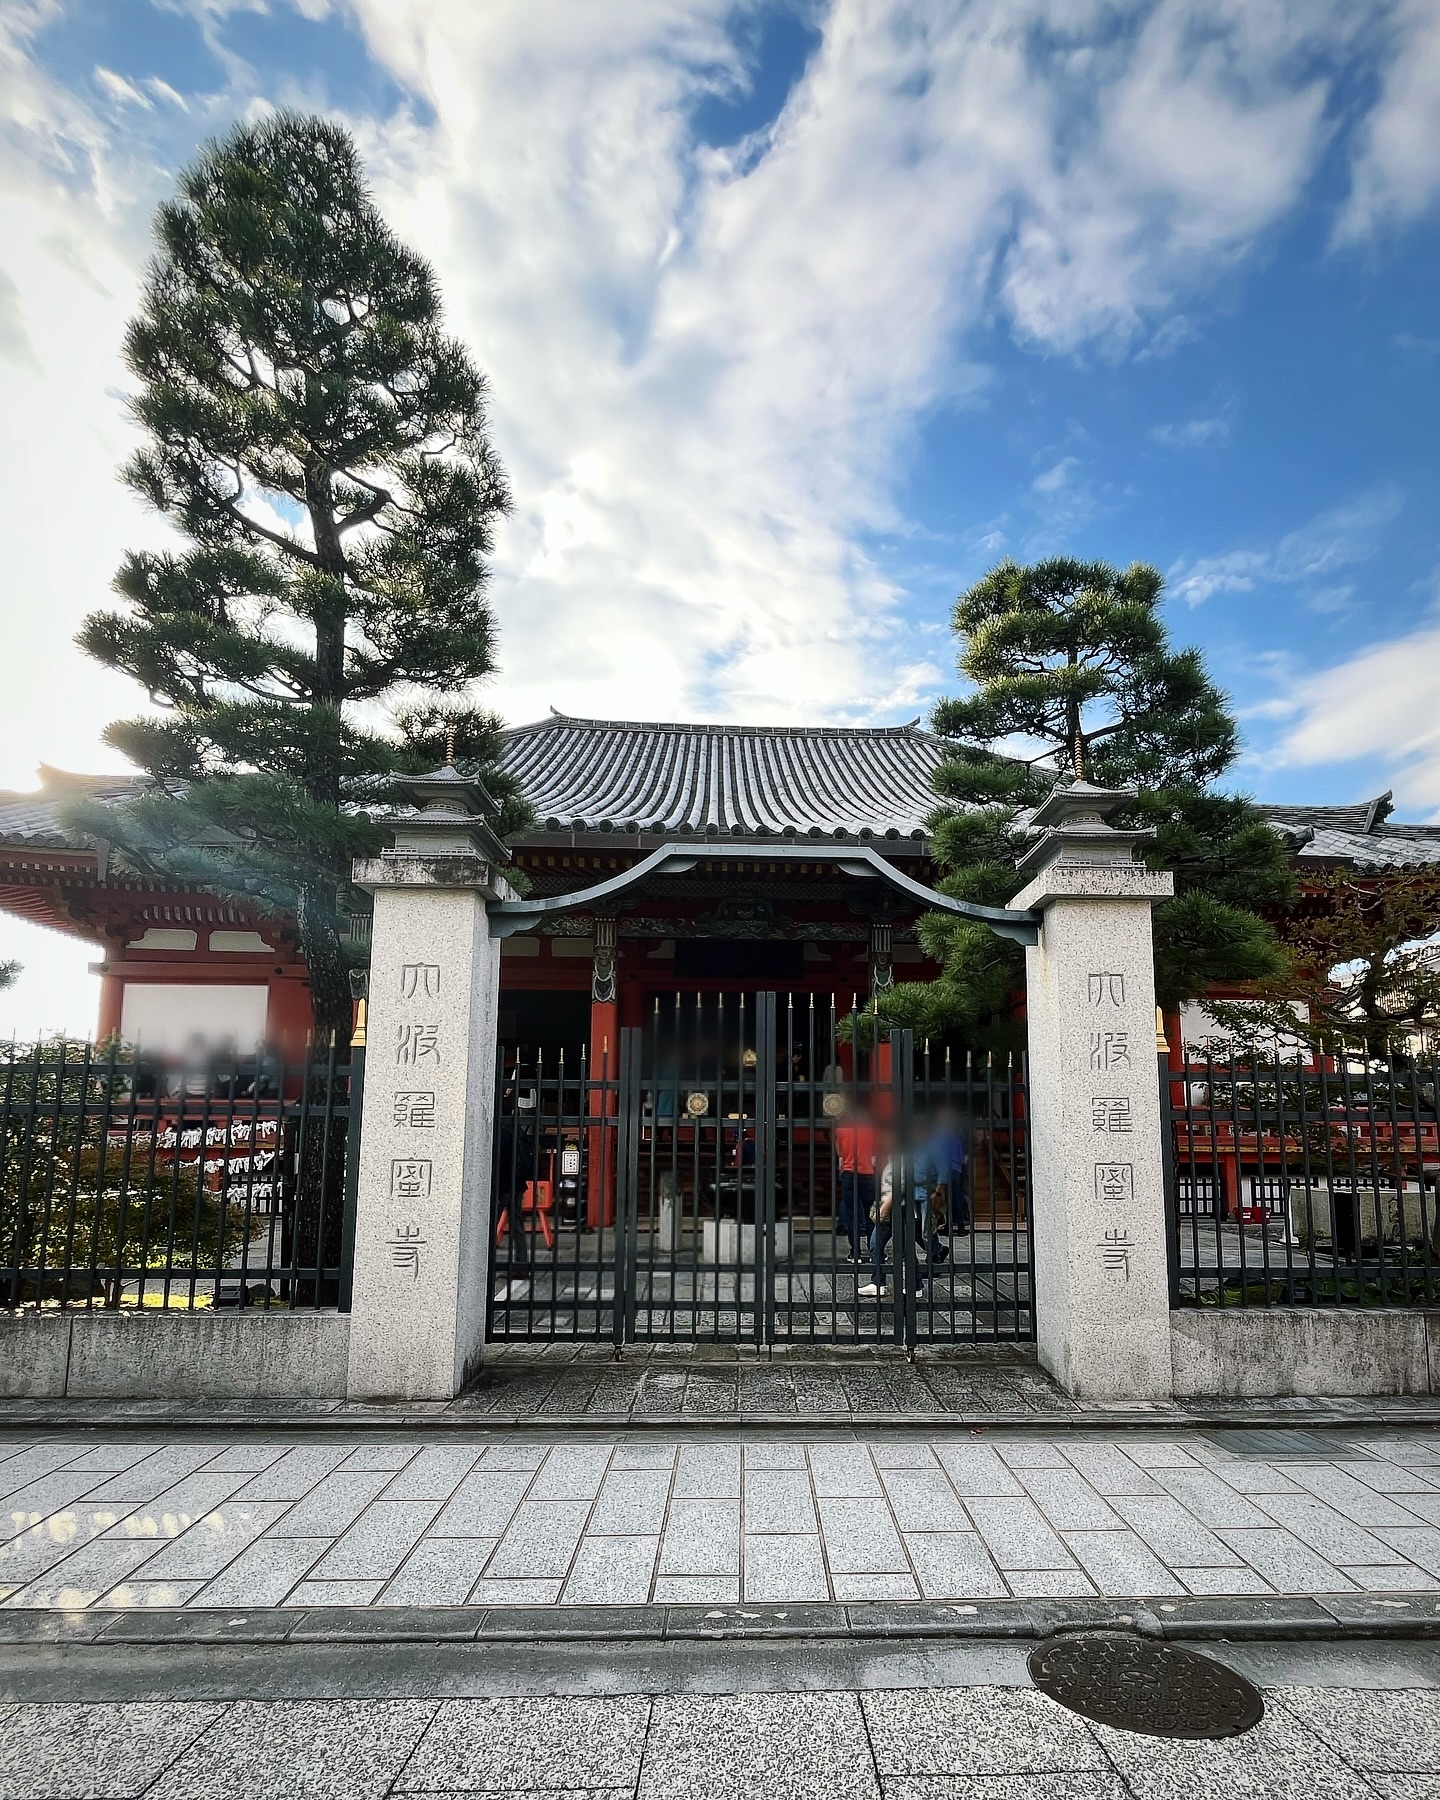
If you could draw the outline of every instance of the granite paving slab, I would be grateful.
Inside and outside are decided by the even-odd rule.
[[[1093,1733],[1138,1800],[1180,1800],[1180,1796],[1206,1793],[1263,1795],[1268,1800],[1309,1800],[1318,1793],[1335,1800],[1367,1800],[1373,1792],[1368,1783],[1313,1731],[1308,1730],[1288,1709],[1272,1702],[1257,1727],[1235,1738],[1199,1741],[1149,1737],[1096,1725]]]
[[[936,1427],[883,1437],[842,1426],[790,1436],[608,1433],[584,1438],[477,1428],[474,1441],[377,1443],[360,1433],[319,1444],[274,1444],[245,1457],[224,1441],[187,1442],[178,1461],[155,1446],[117,1476],[112,1452],[80,1438],[47,1440],[43,1460],[22,1465],[25,1525],[0,1546],[0,1614],[37,1608],[361,1605],[400,1606],[732,1603],[739,1598],[847,1602],[1108,1596],[1422,1595],[1440,1591],[1440,1529],[1428,1518],[1440,1490],[1421,1475],[1434,1438],[1357,1428],[1324,1436],[1267,1431],[1251,1456],[1215,1432],[963,1432]],[[95,1502],[117,1479],[129,1484],[127,1497]]]
[[[192,1800],[202,1794],[215,1800],[250,1800],[259,1793],[280,1800],[303,1795],[309,1800],[366,1800],[386,1794],[438,1711],[438,1701],[396,1699],[349,1699],[342,1701],[304,1701],[236,1702],[177,1759],[146,1794],[156,1800]]]
[[[396,1793],[447,1791],[469,1793],[532,1793],[539,1789],[635,1789],[650,1720],[651,1702],[646,1698],[562,1699],[538,1696],[521,1700],[452,1700],[440,1705],[395,1782]]]
[[[848,1694],[819,1693],[730,1696],[666,1696],[655,1701],[636,1800],[772,1800],[781,1793],[793,1800],[879,1800],[880,1788],[858,1697]],[[695,1756],[695,1746],[704,1742],[704,1758]]]
[[[70,1697],[94,1678],[71,1667],[55,1700],[0,1704],[0,1800],[180,1800],[199,1793],[227,1800],[258,1794],[288,1800],[382,1800],[386,1796],[527,1796],[532,1800],[892,1800],[1171,1800],[1198,1794],[1293,1800],[1432,1799],[1440,1763],[1440,1671],[1434,1661],[1338,1662],[1302,1686],[1268,1682],[1263,1721],[1238,1739],[1166,1740],[1092,1724],[1029,1687],[1016,1650],[975,1647],[971,1667],[1002,1663],[1009,1673],[915,1684],[898,1680],[881,1650],[848,1683],[814,1681],[815,1648],[833,1628],[824,1608],[717,1608],[675,1618],[676,1636],[739,1678],[735,1686],[676,1692],[652,1663],[645,1691],[517,1691],[513,1676],[491,1697],[401,1697],[385,1692],[335,1699],[256,1699],[227,1677],[219,1699],[87,1701]],[[488,1652],[497,1671],[545,1617],[515,1611],[490,1634],[483,1618],[464,1616],[473,1643],[450,1639],[452,1673]],[[251,1646],[255,1655],[296,1659],[343,1640],[300,1614],[291,1645]],[[782,1632],[801,1642],[749,1644],[750,1662],[718,1663],[703,1637],[723,1635],[732,1625],[755,1638]],[[572,1671],[582,1667],[596,1609],[575,1608]],[[879,1605],[875,1613],[929,1615],[939,1629],[953,1609]],[[644,1629],[642,1608],[616,1613],[616,1639]],[[133,1624],[109,1654],[128,1657],[147,1637]],[[1108,1623],[1105,1602],[1089,1603],[1090,1623]],[[1290,1651],[1280,1665],[1294,1672],[1303,1657]],[[367,1617],[349,1614],[351,1639]]]
[[[74,1705],[18,1706],[8,1712],[0,1738],[0,1800],[31,1800],[36,1793],[64,1794],[70,1800],[125,1800],[141,1794],[226,1710],[221,1705],[188,1703],[133,1703],[126,1705]]]

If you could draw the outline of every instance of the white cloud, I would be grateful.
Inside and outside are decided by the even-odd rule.
[[[1379,100],[1362,127],[1349,198],[1336,226],[1337,242],[1351,243],[1369,238],[1381,230],[1408,223],[1433,207],[1440,195],[1440,9],[1433,0],[1399,0],[1386,10],[1390,55],[1382,74]]]
[[[27,785],[37,762],[115,767],[117,760],[96,743],[102,725],[136,706],[134,686],[83,660],[70,641],[82,615],[105,598],[123,546],[154,541],[156,525],[120,488],[115,472],[134,440],[118,396],[126,382],[118,345],[146,252],[147,214],[166,177],[128,132],[107,127],[85,99],[48,78],[29,54],[29,39],[57,10],[49,4],[6,8],[0,15],[0,214],[6,277],[5,339],[24,351],[0,362],[0,480],[6,540],[6,653],[0,688],[0,785]]]
[[[1343,764],[1370,757],[1391,769],[1399,807],[1430,812],[1440,811],[1440,626],[1430,624],[1398,640],[1371,646],[1336,666],[1295,681],[1288,696],[1292,721],[1269,760],[1280,767]]]
[[[1341,583],[1334,586],[1320,589],[1309,596],[1307,604],[1313,612],[1326,616],[1340,616],[1355,611],[1352,603],[1356,590],[1353,583]]]
[[[1072,485],[1074,473],[1079,466],[1079,459],[1072,455],[1063,458],[1034,478],[1031,488],[1035,493],[1044,496],[1054,495]]]
[[[1019,333],[1045,346],[1073,349],[1095,340],[1120,348],[1142,334],[1185,288],[1204,283],[1250,250],[1256,235],[1295,202],[1309,177],[1323,141],[1324,83],[1295,75],[1306,50],[1347,31],[1342,7],[1320,0],[1302,8],[1276,0],[1214,0],[1201,18],[1190,4],[1125,9],[1122,29],[1114,9],[1095,5],[1050,9],[1054,34],[1092,51],[1080,68],[1096,123],[1091,133],[1057,132],[1027,197],[1003,284]]]
[[[741,80],[724,5],[668,0],[610,8],[436,8],[408,0],[357,0],[373,53],[434,109],[436,123],[374,137],[384,195],[399,223],[436,255],[457,319],[495,377],[497,427],[520,500],[496,569],[510,707],[818,717],[875,713],[885,667],[907,655],[896,595],[858,546],[871,531],[899,529],[889,495],[898,452],[924,411],[954,396],[966,329],[988,312],[994,271],[1018,331],[1038,347],[1066,350],[1097,338],[1112,346],[1160,325],[1177,292],[1203,286],[1295,201],[1322,146],[1322,87],[1295,74],[1299,51],[1336,28],[1337,8],[1226,4],[1196,47],[1183,3],[1134,9],[1135,33],[1114,34],[1113,9],[1097,5],[899,0],[836,0],[821,17],[824,41],[776,125],[734,151],[695,150],[684,112],[697,83]],[[1092,53],[1085,96],[1033,56],[1041,23]]]
[[[188,112],[189,108],[182,95],[160,77],[151,77],[146,80],[145,87],[149,94],[174,106],[183,112]]]
[[[1375,534],[1398,516],[1404,505],[1404,493],[1394,484],[1381,484],[1324,513],[1282,538],[1274,553],[1275,578],[1288,582],[1298,582],[1367,559],[1376,549]]]
[[[1218,593],[1250,591],[1270,571],[1272,558],[1266,552],[1241,550],[1176,565],[1170,572],[1168,583],[1172,596],[1182,599],[1192,606],[1199,605]]]
[[[1175,565],[1167,577],[1171,594],[1195,607],[1216,594],[1251,591],[1264,584],[1303,585],[1327,573],[1368,560],[1378,548],[1376,533],[1398,515],[1404,504],[1404,493],[1392,484],[1382,484],[1322,513],[1266,549],[1246,548]],[[1312,595],[1312,604],[1334,597],[1338,590],[1334,583]],[[1341,598],[1348,599],[1354,588],[1347,585]]]
[[[38,364],[25,324],[19,287],[14,280],[4,269],[0,269],[0,358],[13,362],[29,370],[37,370]]]
[[[151,110],[152,102],[140,89],[119,74],[104,67],[97,65],[93,73],[97,84],[111,99],[123,104],[136,106],[144,110]]]
[[[1227,416],[1197,417],[1181,423],[1166,423],[1152,429],[1149,434],[1152,440],[1167,448],[1188,449],[1221,447],[1229,442],[1231,435],[1231,425]]]
[[[508,631],[508,687],[584,710],[612,692],[617,704],[786,716],[871,710],[870,673],[893,652],[893,595],[854,544],[865,530],[895,526],[888,497],[896,450],[920,413],[950,391],[959,333],[985,310],[986,273],[998,263],[1018,329],[1041,347],[1126,338],[1291,205],[1318,151],[1321,89],[1293,81],[1293,54],[1338,15],[1320,6],[1297,24],[1282,6],[1221,7],[1205,48],[1190,50],[1182,6],[1153,8],[1129,49],[1095,53],[1096,127],[1078,124],[1063,86],[1030,61],[1031,29],[1043,18],[1102,46],[1112,23],[1099,7],[917,5],[843,0],[824,19],[824,45],[775,128],[739,153],[690,153],[681,108],[704,57],[725,68],[719,9],[658,4],[609,14],[602,42],[570,8],[452,12],[366,0],[361,9],[376,53],[435,105],[438,124],[391,161],[391,192],[416,201],[416,168],[425,166],[425,221],[455,306],[497,379],[497,419],[521,495],[496,587]],[[544,654],[557,635],[580,651],[570,669]],[[518,192],[510,131],[527,142]]]

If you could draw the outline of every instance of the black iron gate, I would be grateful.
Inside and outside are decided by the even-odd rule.
[[[502,1046],[494,1161],[489,1332],[492,1340],[713,1340],[767,1345],[790,1342],[1016,1341],[1033,1337],[1024,1059],[954,1057],[898,1032],[872,1042],[863,1017],[854,1044],[842,1048],[836,1012],[807,995],[678,993],[656,1000],[647,1027],[625,1029],[595,1057],[529,1059]]]

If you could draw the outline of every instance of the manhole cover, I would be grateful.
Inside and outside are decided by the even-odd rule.
[[[1219,1662],[1178,1647],[1125,1633],[1100,1631],[1068,1635],[1037,1646],[1027,1661],[1035,1685],[1062,1705],[1094,1721],[1138,1733],[1175,1738],[1221,1738],[1241,1734],[1259,1723],[1264,1709],[1261,1693],[1251,1682]]]

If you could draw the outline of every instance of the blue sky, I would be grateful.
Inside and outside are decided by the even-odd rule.
[[[1440,7],[1427,0],[399,0],[12,0],[0,13],[0,474],[11,628],[0,678],[0,783],[25,786],[37,761],[103,767],[100,728],[136,706],[128,684],[85,665],[69,642],[127,547],[164,538],[113,477],[133,441],[117,347],[147,252],[150,214],[200,140],[277,103],[332,110],[355,129],[394,227],[437,264],[452,319],[492,378],[496,436],[517,496],[494,566],[505,666],[489,697],[512,720],[557,708],[590,715],[887,722],[920,714],[953,680],[950,601],[996,559],[1066,551],[1165,570],[1174,636],[1201,645],[1242,713],[1248,748],[1236,779],[1261,798],[1351,800],[1394,786],[1402,814],[1440,817]]]

